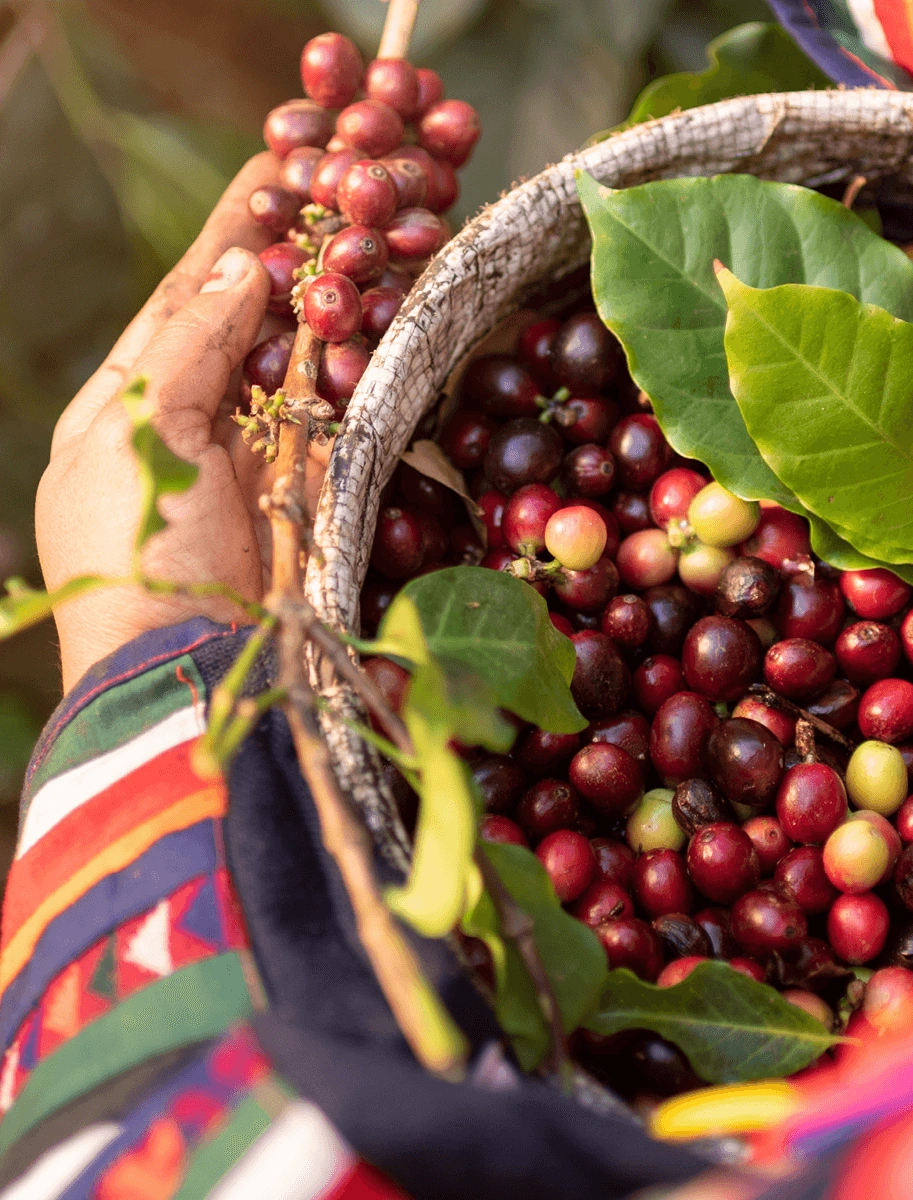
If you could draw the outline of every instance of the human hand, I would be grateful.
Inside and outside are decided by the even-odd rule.
[[[161,284],[115,345],[107,359],[67,407],[56,425],[49,464],[39,486],[36,504],[36,539],[46,586],[52,591],[78,575],[130,576],[142,501],[132,441],[132,426],[120,395],[137,376],[147,376],[156,430],[174,454],[198,466],[198,480],[185,494],[165,497],[160,506],[169,528],[149,540],[141,560],[146,575],[182,583],[222,582],[251,602],[261,599],[267,587],[270,558],[269,526],[257,503],[271,485],[274,470],[242,442],[240,428],[229,419],[238,404],[242,361],[255,344],[281,326],[265,313],[270,281],[257,256],[272,240],[250,217],[247,201],[254,188],[278,182],[279,162],[269,153],[252,158],[228,188],[194,245]],[[239,610],[225,599],[151,595],[138,587],[123,586],[84,594],[55,609],[66,692],[91,666],[139,634],[201,614],[223,622],[239,618]],[[329,449],[316,448],[308,464],[309,503],[315,504]]]

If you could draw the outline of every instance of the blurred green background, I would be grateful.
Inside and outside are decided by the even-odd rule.
[[[32,500],[58,413],[103,357],[131,315],[192,239],[222,188],[244,159],[259,148],[263,117],[272,106],[301,93],[297,59],[304,41],[329,27],[348,32],[371,58],[387,8],[378,0],[24,0],[0,5],[0,579],[16,573],[41,583],[32,541]],[[449,94],[466,98],[481,111],[485,135],[464,177],[457,224],[518,180],[624,119],[646,81],[671,71],[704,69],[706,42],[737,23],[771,16],[763,0],[423,0],[414,41],[414,59],[441,71]],[[33,742],[60,695],[54,634],[51,623],[0,646],[0,803],[0,855],[14,832],[14,798]]]

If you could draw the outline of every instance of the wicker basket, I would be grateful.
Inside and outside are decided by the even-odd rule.
[[[913,94],[860,90],[763,95],[722,102],[638,126],[569,157],[519,186],[470,222],[425,271],[377,350],[351,401],[334,449],[316,517],[314,539],[319,552],[310,558],[306,593],[322,618],[339,630],[359,630],[359,592],[366,573],[381,492],[421,417],[435,402],[451,371],[494,326],[519,307],[536,286],[579,269],[589,255],[589,238],[573,178],[578,167],[614,188],[654,179],[735,172],[815,186],[863,175],[871,183],[888,184],[899,196],[913,196]],[[358,715],[358,703],[325,662],[312,661],[313,683],[330,703],[324,724],[340,782],[361,808],[383,853],[402,866],[409,848],[380,773],[377,755],[333,715]]]

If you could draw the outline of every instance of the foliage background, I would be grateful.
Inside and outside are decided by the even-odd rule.
[[[248,155],[259,149],[263,116],[275,104],[301,93],[296,62],[306,39],[329,27],[350,33],[370,58],[386,8],[377,0],[21,0],[0,4],[0,579],[16,573],[41,582],[32,541],[32,504],[58,413],[103,357],[137,307],[192,239],[223,186]],[[416,60],[441,71],[449,94],[464,97],[480,109],[485,132],[474,160],[464,174],[457,224],[511,185],[623,119],[644,82],[671,71],[704,69],[706,42],[738,22],[770,18],[764,0],[423,0],[414,44]],[[60,693],[53,628],[46,625],[0,648],[0,803],[14,800],[31,746]],[[14,808],[0,809],[0,862],[15,830]]]

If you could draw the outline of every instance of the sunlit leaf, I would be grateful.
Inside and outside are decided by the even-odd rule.
[[[33,589],[21,579],[10,579],[5,582],[7,595],[0,598],[0,640],[10,637],[48,618],[54,608],[81,594],[110,584],[114,581],[99,576],[82,576],[70,581],[51,593]]]

